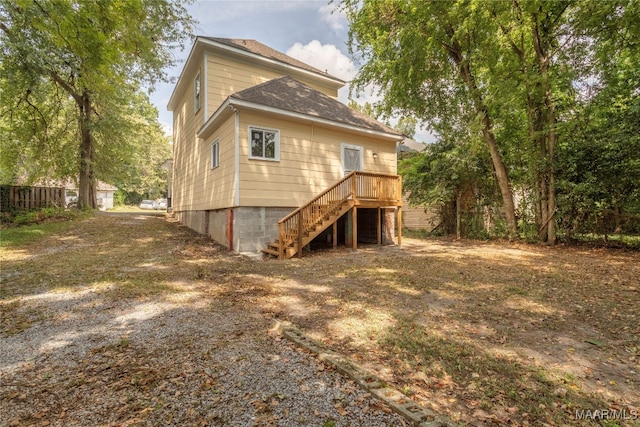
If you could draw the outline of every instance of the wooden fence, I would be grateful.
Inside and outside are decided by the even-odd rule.
[[[27,210],[35,210],[50,207],[65,207],[65,189],[60,187],[40,187],[18,186],[2,185],[0,188],[0,211]]]

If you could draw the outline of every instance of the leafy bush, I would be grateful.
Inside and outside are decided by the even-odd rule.
[[[89,214],[87,211],[73,209],[67,210],[60,208],[45,208],[37,211],[25,211],[3,212],[2,215],[2,227],[12,227],[21,226],[44,223],[45,222],[53,222],[68,221],[80,218]]]

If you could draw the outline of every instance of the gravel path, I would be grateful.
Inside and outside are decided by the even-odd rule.
[[[13,319],[19,318],[29,322],[23,330],[3,328],[0,340],[0,425],[73,426],[147,425],[254,426],[404,426],[406,422],[353,383],[271,331],[274,321],[244,299],[211,291],[213,284],[187,278],[179,282],[179,293],[153,293],[133,298],[127,294],[117,298],[107,289],[88,284],[71,289],[38,287],[32,291],[3,293],[0,307]],[[71,244],[74,239],[66,239],[64,251],[51,251],[51,247],[40,249],[39,262],[73,262],[63,254],[81,244],[84,252],[104,249],[104,242],[87,245],[88,237]],[[96,218],[98,225],[116,227],[143,240],[144,217],[116,216]],[[31,264],[24,261],[5,261],[2,272],[3,288],[14,289],[9,282],[27,271]],[[142,261],[132,259],[128,265],[120,265],[119,272],[146,268]],[[115,277],[112,287],[118,288],[117,273],[103,271],[104,275]],[[154,270],[165,268],[161,260],[153,263]],[[3,326],[11,324],[4,315]],[[185,250],[187,243],[175,250]]]

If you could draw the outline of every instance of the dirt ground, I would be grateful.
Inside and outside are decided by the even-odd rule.
[[[467,425],[640,425],[637,415],[640,407],[640,253],[628,251],[465,241],[404,239],[402,247],[365,246],[356,251],[344,248],[308,253],[301,259],[256,262],[228,252],[171,221],[153,217],[148,234],[130,240],[114,218],[105,213],[52,239],[48,238],[24,248],[3,250],[2,324],[4,336],[13,336],[42,322],[47,313],[29,309],[27,299],[44,290],[110,283],[111,297],[158,302],[184,291],[178,283],[191,283],[210,288],[223,306],[238,304],[268,320],[288,320],[331,348],[352,358],[425,407]],[[64,252],[73,245],[73,257],[66,257],[61,265],[37,267],[38,254]],[[82,248],[102,248],[103,263],[97,265]],[[142,245],[152,249],[153,255],[135,249]]]

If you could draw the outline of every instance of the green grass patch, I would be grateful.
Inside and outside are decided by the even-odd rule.
[[[0,247],[11,247],[20,246],[31,243],[49,234],[64,231],[72,227],[75,221],[87,218],[93,215],[93,211],[87,210],[69,210],[54,208],[47,208],[35,211],[20,211],[2,214],[2,226],[0,229]]]
[[[402,233],[403,237],[409,238],[424,239],[434,236],[432,234],[425,229],[411,229],[403,228]]]
[[[44,237],[49,234],[65,231],[73,226],[73,222],[65,221],[67,222],[52,222],[5,229],[0,230],[0,247],[7,247],[5,248],[23,246],[34,242]]]
[[[616,247],[622,247],[632,249],[640,249],[640,235],[612,234],[607,235],[592,233],[585,233],[583,234],[575,234],[564,239],[569,241],[569,243],[593,245],[595,246]]]

